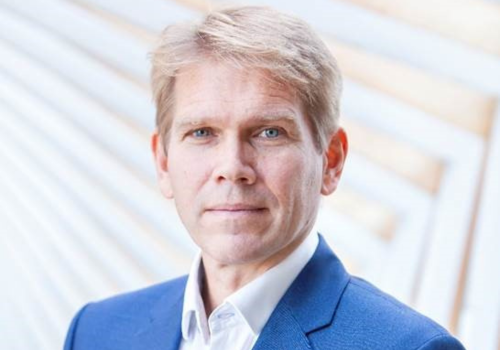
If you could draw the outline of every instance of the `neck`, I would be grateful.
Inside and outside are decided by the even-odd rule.
[[[216,307],[223,303],[226,298],[265,272],[267,268],[262,270],[258,269],[240,269],[232,266],[220,264],[204,257],[203,260],[203,265],[205,273],[203,280],[202,291],[202,296],[207,316],[209,316]]]
[[[295,250],[304,240],[305,236],[289,245],[277,253],[265,260],[261,261],[242,264],[230,264],[219,261],[204,253],[202,254],[203,280],[201,291],[207,317],[210,315],[215,308],[223,303],[226,298],[267,271],[281,262]]]

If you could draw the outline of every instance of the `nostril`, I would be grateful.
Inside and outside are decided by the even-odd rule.
[[[216,176],[215,177],[219,182],[224,181],[229,181],[234,183],[243,184],[250,184],[254,183],[256,179],[256,175],[255,171],[252,167],[248,166],[239,165],[239,166],[234,165],[232,166],[223,168],[219,168],[216,172]]]

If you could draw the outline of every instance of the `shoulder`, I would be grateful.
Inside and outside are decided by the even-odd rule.
[[[392,324],[397,325],[399,332],[409,331],[415,328],[426,331],[433,335],[446,332],[445,329],[432,320],[399,301],[395,298],[379,289],[370,283],[360,278],[352,277],[351,278],[342,297],[338,312],[349,311],[352,315],[362,319],[369,319],[374,325],[379,324],[385,327]]]
[[[99,349],[106,349],[105,342],[109,339],[126,343],[128,338],[134,335],[137,331],[150,322],[151,312],[159,305],[171,305],[181,302],[187,278],[183,276],[166,282],[131,292],[121,294],[85,305],[76,315],[73,319],[68,332],[64,349],[92,349],[97,348],[94,343],[98,340],[100,344]],[[78,344],[77,348],[73,344]],[[125,344],[122,348],[126,348]]]
[[[98,301],[90,303],[86,308],[86,314],[93,313],[112,315],[120,315],[123,317],[127,315],[132,316],[139,316],[150,311],[151,307],[157,303],[161,298],[174,298],[182,296],[186,284],[187,276],[183,276],[178,278],[130,292],[120,294]]]
[[[330,329],[325,332],[324,336],[333,339],[341,339],[349,344],[344,348],[355,349],[382,349],[435,350],[439,349],[462,350],[463,346],[442,327],[432,320],[416,311],[362,279],[351,277],[341,297]]]

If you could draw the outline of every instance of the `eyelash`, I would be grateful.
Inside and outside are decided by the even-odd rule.
[[[194,137],[197,138],[201,138],[211,136],[212,132],[209,128],[200,128],[195,130],[194,130],[190,132],[189,131],[189,135]],[[209,135],[200,136],[196,136],[197,131],[198,132],[207,132],[208,134]]]
[[[257,134],[260,135],[266,132],[266,131],[273,130],[277,131],[279,133],[276,136],[272,137],[265,137],[268,139],[275,139],[279,137],[284,133],[283,129],[282,129],[278,127],[268,127],[262,130]]]

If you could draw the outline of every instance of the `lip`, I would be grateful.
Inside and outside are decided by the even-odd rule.
[[[226,213],[230,214],[232,213],[236,214],[241,213],[259,213],[267,209],[267,208],[255,205],[241,204],[224,204],[216,205],[205,210],[208,212],[217,213]]]

